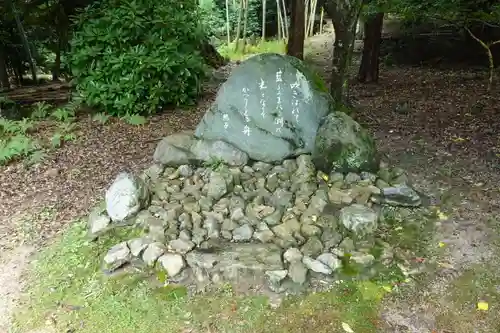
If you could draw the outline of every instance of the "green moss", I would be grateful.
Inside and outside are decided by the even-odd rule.
[[[329,89],[324,81],[318,73],[305,64],[300,60],[294,57],[290,56],[286,56],[289,62],[297,69],[304,74],[305,77],[313,83],[313,87],[319,92],[328,93]]]

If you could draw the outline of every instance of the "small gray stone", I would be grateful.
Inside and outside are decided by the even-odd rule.
[[[257,231],[253,233],[253,238],[258,240],[263,243],[268,243],[272,241],[275,235],[274,234],[271,230],[267,229],[268,230],[263,230]]]
[[[305,283],[307,279],[307,268],[301,261],[297,261],[292,263],[291,263],[288,270],[288,275],[291,279],[292,281],[301,285]]]
[[[218,200],[227,193],[228,193],[228,187],[225,179],[222,174],[221,174],[217,172],[212,172],[210,178],[210,180],[207,186],[208,189],[207,196],[215,200]]]
[[[191,147],[196,141],[192,134],[185,132],[181,132],[163,138],[158,144],[154,153],[153,160],[157,163],[168,166],[177,167],[184,164],[188,164],[196,158],[190,151]]]
[[[186,264],[183,257],[179,254],[167,253],[158,258],[158,261],[163,269],[167,272],[168,277],[174,277],[180,273],[185,266]]]
[[[272,271],[266,271],[265,274],[266,275],[269,282],[269,285],[272,291],[279,292],[279,289],[281,282],[285,279],[288,274],[288,270],[274,270]]]
[[[283,256],[285,261],[289,262],[287,263],[299,262],[302,260],[303,256],[299,249],[297,248],[288,248],[290,249],[286,250]]]
[[[164,165],[158,163],[154,163],[143,172],[144,178],[141,179],[145,180],[149,180],[155,182],[160,178],[163,173],[165,169]]]
[[[265,273],[269,278],[271,281],[280,283],[283,279],[285,279],[288,273],[288,271],[286,270],[275,270],[271,271],[266,271]]]
[[[101,208],[98,207],[93,209],[89,215],[88,221],[89,231],[89,236],[94,239],[98,236],[110,229],[109,228],[111,223],[111,218],[103,212]]]
[[[181,230],[179,234],[179,239],[185,240],[186,241],[190,241],[191,239],[191,234],[189,230]]]
[[[304,256],[302,260],[303,264],[309,269],[315,272],[328,275],[332,273],[332,269],[330,268],[325,264],[320,261],[312,259],[312,258],[308,256]]]
[[[169,248],[173,250],[173,251],[181,254],[185,254],[190,251],[195,247],[195,245],[192,241],[188,240],[180,239],[173,240],[169,242]]]
[[[245,217],[244,213],[244,209],[242,207],[238,207],[234,209],[231,214],[231,220],[235,221],[239,221],[243,219]]]
[[[362,180],[368,180],[372,183],[376,183],[375,182],[377,178],[377,175],[374,174],[369,172],[364,171],[360,173],[360,175]]]
[[[135,238],[128,241],[128,246],[133,257],[140,257],[142,253],[148,246],[152,241],[150,238],[146,237],[138,237],[140,238]]]
[[[301,252],[306,256],[316,257],[317,256],[323,251],[323,245],[319,239],[317,239],[319,238],[314,236],[309,238],[305,244],[301,247]]]
[[[361,179],[360,175],[356,174],[357,173],[349,172],[345,177],[345,183],[349,184],[353,184],[359,182]]]
[[[194,228],[192,234],[192,241],[196,244],[198,245],[202,243],[206,238],[207,234],[207,230],[206,230],[202,228]]]
[[[279,179],[277,173],[273,173],[267,176],[266,185],[265,185],[268,191],[273,192],[279,187]]]
[[[204,225],[203,226],[207,231],[207,238],[211,239],[215,239],[219,238],[220,234],[220,230],[218,221],[212,216],[210,216],[204,221]]]
[[[105,268],[109,273],[119,268],[131,260],[131,253],[126,241],[116,245],[109,249],[109,250],[105,256],[103,261],[104,261]]]
[[[353,198],[349,196],[349,194],[335,187],[333,187],[329,190],[328,195],[329,199],[331,203],[338,204],[344,204],[348,205],[352,203],[353,199]]]
[[[225,231],[230,231],[230,232],[239,227],[239,224],[234,221],[230,219],[225,219],[223,222],[222,226],[222,230]]]
[[[381,189],[381,197],[379,202],[394,206],[413,207],[417,207],[421,205],[421,198],[415,190],[408,186],[404,185],[401,185],[396,187],[386,187]]]
[[[343,225],[349,230],[358,234],[363,235],[368,234],[374,232],[377,227],[378,217],[377,213],[372,209],[363,205],[357,204],[353,204],[353,205],[345,207],[340,210],[340,220]]]
[[[178,170],[180,176],[184,177],[188,177],[192,176],[194,172],[190,165],[182,165],[180,166],[179,166],[177,170]]]
[[[280,208],[275,209],[274,212],[264,218],[263,220],[267,225],[272,226],[279,224],[283,216],[283,208],[280,207]]]
[[[356,263],[364,266],[368,266],[372,264],[375,260],[374,255],[356,252],[351,255],[350,260],[351,260]]]
[[[311,224],[305,223],[307,224],[302,224],[301,228],[301,232],[305,237],[320,236],[322,231],[321,230],[318,226]]]
[[[253,234],[253,230],[251,226],[247,224],[243,224],[243,225],[233,230],[233,239],[236,241],[247,241],[251,239]]]
[[[324,253],[322,254],[316,258],[316,260],[321,262],[327,266],[333,271],[335,271],[340,268],[342,264],[340,259],[337,258],[334,254],[330,253]]]
[[[161,243],[157,242],[155,242],[148,245],[148,246],[143,253],[142,258],[145,263],[149,266],[153,266],[156,262],[159,257],[166,251],[166,247]]]

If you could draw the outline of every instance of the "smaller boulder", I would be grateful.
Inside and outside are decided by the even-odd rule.
[[[317,169],[327,173],[334,171],[344,173],[365,171],[372,172],[377,171],[379,164],[379,159],[374,140],[365,129],[345,113],[339,112],[335,112],[327,115],[319,127],[312,156],[313,161]]]
[[[94,240],[100,235],[104,233],[111,228],[111,218],[106,214],[105,210],[101,207],[95,207],[89,215],[88,219],[89,237]]]
[[[166,137],[161,140],[157,146],[152,159],[157,163],[172,167],[177,167],[181,165],[190,164],[196,159],[190,150],[192,146],[197,140],[192,135],[187,132],[181,132]]]
[[[231,166],[242,166],[248,164],[249,158],[247,154],[234,146],[222,140],[217,140],[199,139],[193,136],[192,133],[185,131],[168,136],[162,139],[156,148],[153,158],[156,163],[172,167],[177,167],[183,165],[208,163],[212,161],[221,161],[225,164]]]
[[[350,206],[345,207],[340,210],[340,220],[344,227],[349,230],[359,235],[365,235],[374,232],[377,227],[378,223],[378,216],[376,212],[371,208],[360,204],[353,204]]]
[[[422,203],[421,197],[419,195],[414,189],[406,185],[401,185],[394,187],[385,187],[381,189],[381,194],[376,196],[372,197],[374,201],[378,203],[382,203],[393,206],[412,207],[419,207]]]
[[[145,183],[139,178],[127,172],[122,172],[117,176],[112,184],[105,193],[106,210],[110,218],[115,222],[123,222],[135,216],[140,210],[146,206],[150,196],[149,189]]]
[[[183,270],[186,265],[185,261],[182,255],[178,254],[171,253],[167,253],[158,258],[158,261],[163,269],[167,272],[168,277],[171,278],[176,276]]]
[[[122,242],[112,247],[107,253],[104,258],[104,270],[109,273],[114,271],[126,264],[130,262],[131,258],[131,253],[129,248],[127,242]]]

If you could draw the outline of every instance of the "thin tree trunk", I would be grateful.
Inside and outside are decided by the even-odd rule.
[[[311,3],[309,24],[308,28],[308,32],[305,37],[309,37],[313,35],[314,33],[314,26],[316,15],[317,4],[317,0],[312,0]]]
[[[358,80],[361,82],[377,82],[379,78],[379,55],[381,38],[381,34],[383,23],[384,13],[378,13],[371,17],[367,18],[364,24],[364,30],[365,34],[362,58],[358,74]]]
[[[305,17],[303,14],[305,5],[304,0],[292,0],[291,5],[291,18],[287,48],[287,54],[295,57],[299,59],[303,60],[304,56],[304,51],[305,29]]]
[[[285,39],[288,39],[288,23],[287,10],[285,0],[282,0],[283,15],[283,19],[284,18],[282,22],[283,24],[283,34]]]
[[[245,0],[240,0],[239,9],[239,11],[237,23],[237,28],[235,40],[235,52],[237,52],[239,48],[239,41],[241,33],[241,27],[243,11],[243,1]]]
[[[262,0],[262,35],[261,42],[264,43],[266,38],[266,29],[265,31],[266,23],[266,8],[267,0]]]
[[[244,4],[244,14],[243,33],[243,53],[245,53],[247,42],[247,32],[248,14],[248,0],[242,0]]]
[[[227,40],[228,46],[231,42],[230,29],[229,10],[229,0],[227,0],[225,1],[226,19],[226,26]]]
[[[278,40],[280,40],[281,41],[283,37],[283,27],[282,20],[281,9],[280,0],[276,0],[277,8],[277,14],[278,32]]]
[[[320,34],[324,33],[323,32],[323,27],[324,13],[324,9],[325,8],[321,7],[320,23]]]
[[[5,90],[10,89],[9,74],[8,76],[7,67],[7,55],[5,51],[4,45],[0,45],[0,82],[1,90]]]
[[[332,19],[335,32],[335,38],[332,62],[332,70],[330,88],[330,92],[337,105],[337,109],[346,105],[348,88],[347,82],[348,76],[348,71],[350,64],[355,36],[355,31],[358,18],[361,11],[362,4],[362,0],[354,0],[350,2],[339,2],[330,0],[326,0],[320,5],[324,5],[328,14]]]
[[[54,65],[52,71],[52,81],[58,81],[59,79],[61,64],[61,51],[62,47],[61,46],[61,41],[59,37],[59,41],[58,41],[56,50],[55,59]]]
[[[10,7],[15,19],[16,24],[26,53],[28,57],[30,69],[32,74],[32,78],[36,85],[37,82],[37,77],[35,64],[29,44],[26,33],[25,31],[14,4],[12,0],[6,0],[7,7]]]
[[[309,8],[311,0],[305,0],[304,15],[304,22],[305,38],[309,37],[308,36],[308,30],[309,12]]]

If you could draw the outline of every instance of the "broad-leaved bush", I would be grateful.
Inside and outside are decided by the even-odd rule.
[[[88,106],[118,117],[133,114],[152,114],[167,105],[179,105],[192,104],[199,95],[203,78],[206,73],[206,66],[200,51],[204,36],[199,24],[199,14],[196,0],[104,0],[86,8],[77,18],[76,31],[71,42],[71,68],[76,81],[78,92]]]

